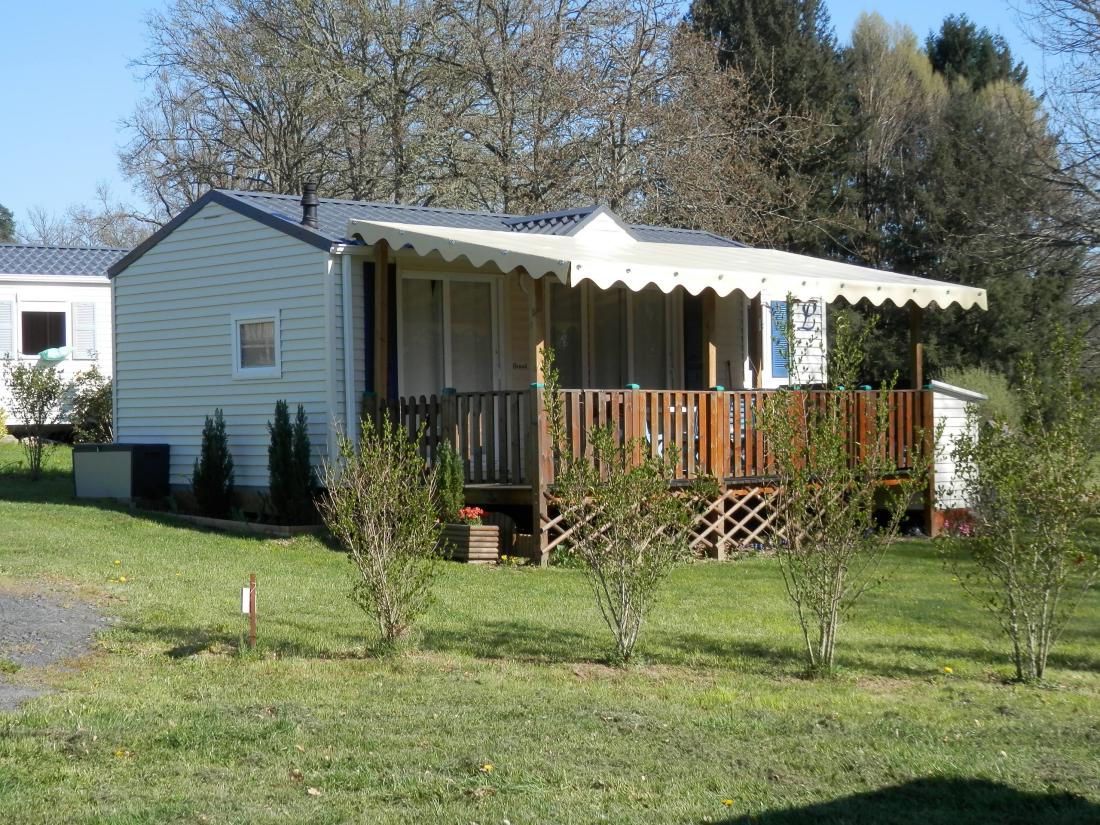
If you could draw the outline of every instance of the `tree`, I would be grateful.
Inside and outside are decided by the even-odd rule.
[[[889,400],[893,382],[885,382],[877,393],[777,391],[764,404],[761,426],[775,481],[770,504],[776,516],[769,527],[768,544],[775,549],[788,595],[794,605],[804,640],[806,661],[810,672],[828,673],[833,667],[841,621],[866,591],[882,579],[881,561],[894,541],[909,501],[926,484],[932,456],[918,447],[908,457],[908,472],[900,473],[885,443],[890,421]],[[854,387],[869,327],[854,336],[841,315],[827,363],[830,387]],[[860,441],[854,444],[852,419],[858,415],[862,421]],[[793,351],[789,362],[796,367],[802,359]],[[791,327],[786,340],[796,341]]]
[[[101,373],[96,365],[80,373],[72,380],[72,403],[69,417],[73,427],[74,442],[79,443],[109,443],[113,441],[113,404],[112,381]]]
[[[1024,349],[1047,336],[1057,321],[1094,310],[1073,305],[1083,259],[1081,250],[1057,230],[1053,215],[1071,213],[1074,204],[1045,171],[1060,149],[1039,102],[1016,80],[1022,73],[1007,72],[1007,80],[965,75],[974,70],[965,60],[950,69],[953,77],[939,71],[908,29],[889,26],[877,15],[864,15],[858,22],[845,60],[850,81],[843,127],[847,149],[843,162],[835,168],[837,197],[828,250],[833,256],[856,263],[987,288],[991,312],[948,309],[927,317],[924,331],[927,373],[978,365],[1012,374]],[[907,361],[908,313],[903,309],[863,307],[858,314],[881,316],[863,379],[876,382]],[[950,38],[961,51],[978,53],[996,38],[986,30],[947,21],[942,33],[930,39],[931,47]],[[998,54],[1004,64],[1015,66],[1005,46]],[[966,48],[957,45],[965,35],[974,41]]]
[[[7,208],[0,204],[0,243],[13,243],[16,239],[14,219],[13,213]]]
[[[357,574],[351,598],[374,619],[383,647],[390,649],[406,639],[416,620],[432,602],[432,586],[439,573],[441,527],[434,504],[437,480],[434,473],[426,472],[417,448],[423,429],[413,438],[386,415],[376,428],[364,421],[358,452],[347,436],[340,439],[340,464],[325,466],[320,510],[322,519],[355,568]]]
[[[230,449],[222,410],[218,408],[213,418],[207,417],[202,432],[200,454],[195,461],[191,485],[201,515],[215,518],[228,518],[232,510],[234,486],[234,465]]]
[[[1046,158],[1040,173],[1044,178],[1055,180],[1073,207],[1050,212],[1043,233],[1084,254],[1084,267],[1074,297],[1078,307],[1093,307],[1100,288],[1100,259],[1095,252],[1100,246],[1100,2],[1092,0],[1022,0],[1019,5],[1033,41],[1042,49],[1048,70],[1044,78],[1044,102],[1051,112],[1060,134],[1060,151],[1055,158]],[[1090,317],[1088,330],[1089,358],[1095,364],[1100,347],[1095,340],[1097,329],[1095,317]]]
[[[601,614],[615,640],[614,662],[629,663],[644,622],[654,606],[661,586],[676,566],[690,557],[687,536],[700,495],[697,489],[679,493],[670,488],[676,450],[654,457],[638,443],[616,443],[610,428],[596,427],[587,434],[592,455],[573,456],[566,448],[561,395],[552,348],[545,351],[543,364],[550,431],[557,467],[555,493],[564,522],[570,526],[569,548],[581,561]]]
[[[72,205],[63,213],[53,213],[41,207],[30,207],[26,227],[20,234],[24,242],[52,246],[101,246],[129,249],[143,241],[155,227],[155,222],[132,207],[115,199],[108,184],[102,183],[97,186],[95,203],[91,205]]]
[[[1022,62],[1015,62],[1009,47],[1003,37],[979,28],[964,14],[946,16],[939,31],[928,36],[926,43],[926,50],[934,69],[945,76],[949,83],[959,79],[969,83],[974,91],[978,91],[991,83],[998,81],[1007,82],[1022,86],[1027,80],[1027,70]]]
[[[278,400],[275,405],[274,422],[268,422],[270,441],[268,449],[269,489],[269,503],[277,520],[286,524],[306,524],[314,518],[313,490],[316,481],[311,461],[311,449],[308,431],[308,420],[302,405],[298,405],[295,421],[291,423],[288,406],[285,400]]]
[[[7,386],[10,405],[9,413],[14,420],[22,422],[25,432],[21,442],[28,464],[31,480],[36,481],[40,479],[44,461],[56,444],[48,439],[63,417],[65,400],[70,388],[53,364],[41,363],[14,362],[8,357],[3,364],[3,383]]]
[[[1093,462],[1100,433],[1100,406],[1085,385],[1081,367],[1083,341],[1058,335],[1051,350],[1041,356],[1056,363],[1056,373],[1046,381],[1035,368],[1035,356],[1027,356],[1021,369],[1021,421],[1015,425],[998,416],[990,423],[976,421],[956,439],[953,455],[959,473],[962,498],[969,503],[970,515],[957,532],[966,538],[949,546],[976,565],[975,569],[959,565],[958,578],[967,591],[992,612],[1011,641],[1017,679],[1026,680],[1043,679],[1052,647],[1100,570],[1100,555],[1087,531],[1088,520],[1097,514],[1097,492],[1094,482]]]

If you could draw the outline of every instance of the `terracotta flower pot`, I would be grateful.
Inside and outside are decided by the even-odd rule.
[[[500,542],[500,528],[496,525],[478,525],[459,523],[445,523],[440,538],[446,558],[472,563],[495,563],[499,560]]]

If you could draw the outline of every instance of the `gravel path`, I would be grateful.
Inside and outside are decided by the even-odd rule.
[[[83,655],[89,651],[95,634],[107,625],[107,621],[89,604],[62,596],[34,594],[16,594],[0,592],[0,712],[15,710],[20,704],[45,692],[43,688],[25,683],[23,669],[17,678],[4,673],[4,663],[14,663],[21,668],[40,668]]]

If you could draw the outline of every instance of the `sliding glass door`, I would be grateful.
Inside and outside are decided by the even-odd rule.
[[[452,387],[461,392],[496,390],[498,381],[497,306],[497,291],[493,280],[412,273],[401,276],[399,288],[399,382],[401,395],[438,395],[444,387]]]

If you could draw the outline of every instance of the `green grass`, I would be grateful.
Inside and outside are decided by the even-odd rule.
[[[1048,687],[1012,685],[1006,647],[989,618],[967,601],[928,543],[907,544],[896,553],[896,575],[864,602],[841,636],[839,677],[818,682],[800,678],[799,637],[772,560],[695,564],[678,571],[638,647],[644,663],[624,671],[601,665],[609,641],[579,571],[448,566],[414,652],[385,661],[364,657],[370,626],[347,598],[351,568],[343,557],[312,538],[278,541],[228,537],[71,500],[65,453],[57,454],[39,485],[0,476],[0,588],[48,587],[85,594],[119,619],[77,669],[48,674],[58,690],[0,719],[0,818],[5,822],[609,822],[800,821],[955,822],[1074,822],[1100,818],[1100,599],[1092,594],[1054,653]],[[259,650],[241,652],[240,588],[253,570],[258,576]],[[0,465],[16,456],[11,447],[0,447]]]

